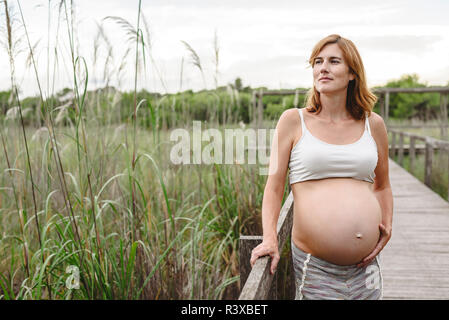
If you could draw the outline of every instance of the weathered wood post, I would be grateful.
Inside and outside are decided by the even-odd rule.
[[[398,162],[401,167],[403,167],[404,149],[404,134],[401,130],[401,132],[399,132],[399,145],[398,158]]]
[[[433,153],[433,146],[432,141],[430,138],[426,138],[425,143],[426,148],[425,155],[425,173],[424,182],[430,189],[431,187],[431,175],[432,171]]]
[[[448,138],[448,116],[447,111],[448,97],[448,93],[440,92],[440,136],[442,140],[447,140]]]
[[[447,145],[446,144],[445,149],[446,153],[448,157],[448,166],[446,167],[448,174],[448,182],[449,180],[449,146]],[[448,200],[449,198],[449,184],[448,186]]]
[[[379,94],[379,103],[380,111],[380,115],[384,120],[385,118],[385,97],[384,99],[385,94]]]
[[[409,151],[409,167],[410,173],[414,174],[415,156],[415,141],[416,139],[414,135],[410,136]]]
[[[258,108],[257,117],[257,128],[261,128],[263,120],[263,90],[262,87],[259,91],[258,96],[258,103],[257,110]]]
[[[249,106],[249,122],[253,124],[253,126],[256,122],[256,107],[257,103],[256,96],[256,92],[254,89],[252,92],[252,96],[251,103]]]
[[[390,153],[390,159],[391,157],[394,161],[394,157],[396,153],[396,132],[393,130],[391,130],[392,134],[392,139]]]
[[[384,103],[385,107],[385,115],[384,120],[386,125],[388,126],[389,114],[389,99],[390,95],[389,91],[386,91],[385,94],[385,99]]]

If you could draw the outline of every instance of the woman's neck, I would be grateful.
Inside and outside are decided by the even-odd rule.
[[[351,117],[346,108],[346,92],[339,94],[334,93],[330,95],[324,94],[320,94],[320,101],[322,108],[320,113],[320,117],[326,120],[333,121],[337,122],[342,120],[346,120]]]

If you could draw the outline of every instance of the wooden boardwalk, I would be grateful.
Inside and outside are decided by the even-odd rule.
[[[394,199],[393,222],[393,230],[391,239],[380,255],[380,263],[383,276],[384,294],[384,299],[449,299],[449,203],[397,164],[390,159],[389,163],[390,169],[390,180]]]

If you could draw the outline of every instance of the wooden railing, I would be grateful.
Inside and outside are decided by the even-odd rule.
[[[389,124],[390,94],[401,93],[438,93],[440,96],[440,111],[438,115],[441,136],[445,139],[448,137],[448,113],[447,108],[449,97],[449,87],[434,87],[412,88],[391,88],[385,87],[383,88],[378,88],[372,89],[372,92],[379,97],[380,111],[380,115],[388,126]],[[294,107],[298,107],[299,95],[307,94],[308,89],[284,90],[271,90],[263,91],[263,89],[253,91],[252,99],[252,103],[249,109],[250,118],[257,127],[261,126],[263,119],[263,102],[262,100],[264,95],[295,95],[294,102]]]
[[[240,281],[244,285],[239,296],[239,300],[256,300],[272,298],[277,294],[272,290],[273,279],[277,276],[277,272],[272,276],[270,272],[271,258],[267,256],[257,259],[253,267],[251,269],[250,260],[252,249],[262,242],[262,236],[240,236],[239,250],[240,260]],[[291,191],[281,208],[277,226],[279,252],[281,252],[291,231],[293,220],[293,195]],[[294,284],[294,277],[291,273],[291,280]]]
[[[428,187],[432,188],[431,174],[432,176],[432,165],[434,157],[434,150],[444,150],[449,152],[449,142],[447,141],[441,140],[426,136],[422,136],[393,129],[389,129],[388,132],[392,135],[391,144],[389,148],[389,157],[393,159],[396,155],[398,156],[397,163],[401,166],[403,166],[404,156],[404,151],[408,150],[410,162],[409,163],[409,169],[410,173],[414,174],[415,169],[416,155],[417,151],[424,149],[425,155],[425,159],[424,182]],[[410,141],[408,147],[404,143],[404,137],[408,137]],[[424,142],[422,145],[416,145],[416,140]],[[449,197],[449,186],[448,188],[448,199]],[[448,171],[448,180],[449,178],[449,169]]]

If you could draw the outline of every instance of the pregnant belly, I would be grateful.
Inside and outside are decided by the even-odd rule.
[[[379,228],[381,221],[381,208],[368,183],[363,181],[345,178],[329,179],[308,181],[292,185],[292,189],[295,201],[292,235],[293,242],[302,250],[310,253],[314,256],[338,265],[351,265],[359,262],[373,251],[378,241],[380,233]]]

